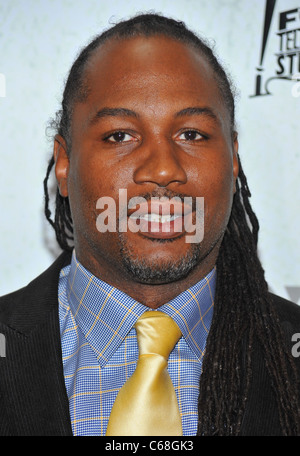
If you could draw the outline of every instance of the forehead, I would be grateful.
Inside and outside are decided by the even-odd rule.
[[[186,66],[186,72],[192,71],[191,78],[194,72],[199,72],[199,63],[202,67],[201,71],[208,71],[209,67],[200,53],[196,51],[193,47],[168,37],[162,36],[155,36],[147,37],[139,36],[126,39],[113,39],[109,40],[100,46],[89,61],[87,69],[87,75],[91,77],[96,72],[100,70],[118,74],[122,77],[124,73],[130,72],[132,74],[143,71],[150,71],[161,75],[167,74],[171,77],[170,72],[177,72],[178,65],[182,65]]]
[[[176,108],[180,109],[185,102],[189,105],[212,105],[226,123],[229,117],[219,90],[214,73],[207,60],[201,53],[192,46],[164,36],[155,36],[153,37],[136,37],[125,39],[112,39],[100,46],[89,60],[85,69],[84,78],[88,91],[87,104],[93,109],[116,104],[144,103],[144,107],[166,110],[167,105],[178,104]],[[124,106],[130,108],[135,106]]]

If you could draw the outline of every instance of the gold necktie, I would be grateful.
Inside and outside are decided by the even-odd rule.
[[[167,315],[159,311],[146,311],[137,321],[136,326],[139,354],[136,370],[120,390],[112,408],[106,434],[108,436],[182,436],[182,425],[176,395],[172,382],[167,370],[168,356],[181,336],[181,332],[176,323]]]

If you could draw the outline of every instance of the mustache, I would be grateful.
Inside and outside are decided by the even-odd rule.
[[[153,198],[167,199],[171,200],[173,198],[180,199],[180,200],[183,204],[188,197],[190,202],[191,201],[192,210],[195,211],[196,209],[196,197],[188,194],[180,193],[167,189],[163,189],[157,188],[159,189],[156,189],[151,192],[143,193],[145,194],[135,195],[130,198],[144,198],[148,203]]]

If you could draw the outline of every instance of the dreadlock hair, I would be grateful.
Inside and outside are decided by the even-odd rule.
[[[257,252],[257,247],[259,224],[250,204],[250,191],[239,158],[239,171],[230,219],[221,245],[217,262],[217,280],[213,319],[206,346],[200,385],[198,435],[239,435],[251,382],[253,346],[256,342],[261,346],[276,400],[283,435],[299,435],[300,431],[299,417],[298,379],[291,355],[285,347],[282,331],[271,300],[264,274]],[[63,94],[62,107],[52,124],[67,143],[68,153],[71,154],[71,131],[72,113],[75,103],[84,100],[88,92],[84,79],[86,64],[97,48],[111,38],[120,40],[137,36],[147,37],[161,35],[180,41],[197,49],[209,63],[230,116],[232,133],[235,128],[235,105],[233,85],[209,44],[185,27],[184,23],[157,14],[151,13],[138,15],[128,20],[122,21],[95,38],[81,52],[71,68]],[[53,222],[49,206],[48,179],[54,163],[53,157],[49,163],[44,183],[45,197],[45,216],[55,230],[58,243],[63,250],[71,250],[73,236],[72,219],[68,198],[61,197],[57,189],[55,217]],[[242,359],[242,347],[246,353],[246,359]]]

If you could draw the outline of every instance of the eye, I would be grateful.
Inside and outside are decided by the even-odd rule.
[[[105,141],[113,143],[123,143],[127,142],[134,141],[134,137],[129,134],[122,131],[117,131],[104,138]]]
[[[185,141],[198,141],[206,138],[196,130],[187,130],[183,132],[178,136],[178,139]]]

